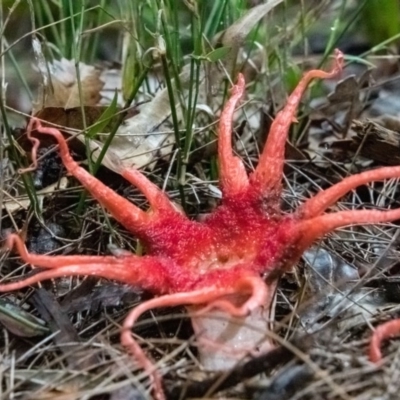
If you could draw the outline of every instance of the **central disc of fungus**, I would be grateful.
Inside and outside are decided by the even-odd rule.
[[[120,174],[128,181],[140,189],[150,204],[151,212],[145,212],[103,184],[73,160],[63,135],[56,129],[42,126],[39,120],[32,118],[26,131],[33,142],[33,160],[40,142],[30,135],[34,129],[40,134],[52,136],[58,142],[61,158],[67,170],[130,232],[145,244],[146,256],[123,254],[119,256],[53,256],[28,253],[21,239],[15,234],[9,235],[7,242],[9,249],[15,246],[24,262],[47,269],[19,282],[0,285],[0,291],[17,290],[44,280],[63,276],[92,275],[142,287],[156,296],[133,309],[125,320],[121,336],[122,342],[142,368],[147,371],[152,381],[155,399],[164,399],[161,378],[152,363],[131,335],[132,326],[142,313],[153,308],[180,305],[188,306],[198,340],[201,358],[208,368],[225,368],[232,365],[232,359],[270,348],[265,336],[269,307],[276,283],[265,285],[263,278],[273,272],[291,269],[304,250],[316,239],[337,228],[352,224],[385,222],[400,218],[400,210],[379,211],[371,210],[356,210],[324,213],[341,197],[358,186],[376,180],[400,177],[400,167],[379,168],[346,178],[330,188],[320,192],[292,213],[283,213],[280,207],[285,145],[290,125],[302,96],[310,81],[315,78],[333,78],[342,70],[343,54],[336,50],[334,67],[329,71],[313,70],[306,73],[273,122],[264,150],[254,171],[248,176],[242,161],[232,153],[231,141],[233,113],[246,87],[241,74],[220,117],[218,145],[220,184],[223,195],[220,205],[202,222],[193,221],[178,211],[165,194],[136,169],[121,167]]]

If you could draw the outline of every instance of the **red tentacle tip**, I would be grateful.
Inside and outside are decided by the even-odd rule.
[[[335,61],[334,66],[332,72],[334,75],[338,74],[343,70],[344,62],[344,56],[343,52],[338,49],[335,49],[334,53],[334,57]]]
[[[11,233],[8,233],[5,238],[5,242],[4,243],[3,248],[8,251],[12,251],[18,240],[21,240],[19,236],[15,234]]]
[[[232,86],[231,93],[232,96],[238,95],[242,95],[244,91],[245,85],[245,79],[243,74],[239,72],[236,84]]]
[[[383,341],[392,337],[396,335],[400,335],[400,319],[394,319],[396,320],[391,320],[382,324],[375,328],[375,330],[372,335],[370,343],[369,352],[369,358],[372,363],[380,364],[382,360],[382,355],[380,347]]]

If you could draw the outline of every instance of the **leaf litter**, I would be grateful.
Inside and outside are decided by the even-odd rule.
[[[288,358],[282,357],[282,367],[277,363],[271,365],[279,370],[274,377],[256,385],[254,398],[274,398],[274,393],[288,392],[280,398],[348,398],[350,392],[356,399],[371,398],[386,390],[375,369],[368,364],[364,356],[365,338],[370,323],[399,313],[399,306],[387,299],[387,294],[377,283],[380,279],[385,280],[394,266],[379,266],[377,260],[385,259],[387,251],[396,252],[396,242],[391,239],[397,227],[393,226],[386,230],[382,228],[350,228],[329,238],[325,247],[312,248],[304,257],[306,276],[286,276],[278,293],[276,314],[282,325],[281,329],[300,350],[297,337],[312,337],[317,346],[303,345],[304,351],[319,368],[319,372],[329,373],[330,379],[323,379],[315,371],[311,373],[307,361],[299,365],[291,353]],[[374,101],[367,96],[348,96],[348,93],[363,92],[363,78],[350,77],[346,80],[347,89],[340,86],[329,99],[331,111],[319,109],[317,118],[311,114],[312,125],[320,117],[332,127],[328,131],[333,140],[326,154],[321,147],[323,141],[310,130],[302,154],[306,154],[299,165],[306,165],[303,172],[297,162],[291,166],[288,178],[287,203],[294,203],[304,194],[325,185],[327,181],[334,182],[351,168],[361,169],[372,161],[381,164],[397,165],[395,152],[398,131],[386,132],[381,120],[373,119],[366,121],[367,109],[373,109]],[[125,121],[103,164],[118,173],[120,161],[140,167],[155,164],[161,157],[170,156],[174,140],[171,129],[169,100],[164,89],[156,93],[152,99],[137,108],[137,115]],[[125,295],[131,296],[129,301],[140,301],[141,294],[131,288],[121,287],[105,282],[98,285],[89,282],[81,293],[72,294],[74,289],[58,305],[58,300],[51,298],[49,290],[41,292],[45,300],[37,300],[45,308],[52,308],[46,319],[62,331],[71,332],[60,342],[55,342],[59,350],[65,342],[81,342],[73,325],[90,330],[93,321],[81,321],[89,316],[81,313],[126,305]],[[60,116],[48,122],[66,127],[66,133],[71,133],[71,129],[82,130],[84,123],[73,126],[65,118],[66,113],[73,112],[70,120],[76,121],[80,105],[74,103],[76,88],[72,82],[69,89],[62,88],[52,102],[44,102],[38,109],[57,104],[57,110],[49,110],[49,114],[60,111]],[[63,379],[53,368],[50,372],[26,371],[25,379],[32,383],[40,381],[40,385],[61,388]],[[349,195],[338,207],[356,207],[367,200],[373,208],[378,199],[377,193],[386,187],[379,187]],[[123,378],[123,374],[113,372],[111,365],[102,357],[107,353],[118,365],[127,361],[122,351],[105,347],[102,353],[92,347],[88,349],[98,364],[100,356],[113,379]],[[254,375],[266,370],[262,359],[257,359],[230,374],[235,377],[224,389],[233,387],[249,376],[243,371],[256,364]],[[96,100],[96,104],[85,104],[89,111],[99,107],[97,88],[101,74],[92,67],[81,65],[93,74],[87,82],[96,81],[96,94],[87,97]],[[343,131],[351,144],[331,162],[326,158],[343,140]],[[124,391],[134,398],[141,394],[124,383],[124,387],[111,392],[111,399]],[[382,142],[393,145],[385,157],[372,150]],[[194,384],[191,377],[186,377],[188,382],[171,391],[171,397]],[[37,346],[36,356],[53,350],[47,342]],[[303,287],[307,295],[300,299],[293,295],[293,286]],[[48,366],[58,365],[61,370],[68,361],[46,359]],[[92,149],[101,150],[103,141],[91,138]],[[378,206],[395,202],[394,198],[384,198]],[[76,355],[67,352],[71,365],[77,362]],[[27,318],[26,311],[15,309],[18,317]],[[86,286],[84,282],[69,282],[70,287]],[[332,389],[339,384],[346,388],[346,393]],[[88,125],[92,125],[106,109],[102,109]],[[126,238],[117,236],[116,241],[125,245]],[[29,314],[38,326],[44,322]],[[109,338],[113,336],[113,327],[104,334]],[[362,118],[362,122],[348,125],[355,118]],[[277,354],[284,354],[285,346],[278,347]],[[227,40],[222,47],[230,48],[232,41]],[[203,73],[203,86],[207,85],[207,74]],[[346,102],[344,117],[339,109]],[[376,251],[376,243],[381,243],[383,250]],[[11,214],[20,212],[21,208],[11,209]],[[80,313],[70,320],[66,315]],[[77,392],[72,392],[70,398],[77,398]],[[190,348],[184,353],[191,359]],[[59,67],[64,72],[69,69],[64,65]],[[23,331],[24,327],[16,327],[17,333]],[[176,359],[177,372],[182,367]],[[95,387],[96,379],[92,379],[90,386]],[[239,151],[246,150],[238,142]],[[58,186],[49,186],[50,193]],[[392,358],[399,357],[391,350]],[[118,323],[112,316],[111,324]],[[212,381],[204,381],[204,387]],[[351,247],[356,241],[358,248]],[[305,178],[305,173],[314,179]],[[104,340],[97,336],[100,344]],[[52,390],[49,395],[57,396]],[[239,49],[242,43],[234,45]],[[295,393],[289,388],[295,386]],[[285,361],[293,363],[285,366]],[[395,349],[395,343],[389,347]],[[164,145],[166,150],[159,150]]]

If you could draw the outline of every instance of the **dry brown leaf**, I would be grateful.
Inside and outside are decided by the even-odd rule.
[[[79,63],[79,69],[81,92],[80,93],[74,61],[63,58],[63,59],[53,61],[44,71],[41,63],[39,64],[40,72],[43,77],[43,84],[40,89],[38,99],[33,108],[33,114],[47,107],[60,107],[67,109],[80,106],[82,104],[86,106],[96,106],[100,101],[101,97],[100,93],[105,83],[100,79],[101,71],[95,67],[87,65],[83,63]]]
[[[213,43],[220,44],[225,47],[229,47],[231,49],[227,57],[224,61],[225,67],[227,71],[231,72],[234,68],[240,47],[242,46],[246,37],[259,21],[269,12],[284,0],[270,0],[265,3],[252,8],[243,16],[233,24],[229,28],[215,36]]]
[[[39,111],[35,116],[36,117],[47,122],[51,125],[66,127],[70,129],[79,131],[84,129],[84,126],[91,126],[97,121],[106,109],[106,107],[101,107],[85,106],[84,109],[86,125],[83,121],[82,108],[78,107],[67,109],[60,107],[47,107]]]
[[[362,156],[373,160],[385,165],[399,165],[400,161],[399,151],[400,143],[400,133],[386,128],[373,120],[368,119],[364,121],[352,120],[352,129],[356,132],[356,136],[352,138],[353,142],[348,146],[352,151],[357,152]]]

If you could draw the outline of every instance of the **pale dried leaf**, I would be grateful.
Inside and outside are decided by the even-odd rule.
[[[79,90],[79,86],[77,78],[75,62],[64,58],[60,60],[56,60],[44,69],[43,63],[39,63],[39,71],[43,78],[44,83],[40,89],[38,98],[33,108],[33,114],[47,107],[61,107],[67,109],[82,106],[94,106],[100,103],[101,95],[100,93],[105,83],[100,78],[101,71],[95,67],[87,65],[83,63],[79,63],[79,67],[81,94]]]
[[[48,84],[48,77],[45,57],[42,48],[41,43],[37,38],[35,35],[32,39],[32,46],[34,54],[38,67],[39,71],[41,71],[42,79],[42,84],[45,86],[49,85]]]
[[[27,210],[30,205],[30,201],[28,197],[18,198],[13,198],[7,191],[3,190],[3,194],[5,198],[2,204],[2,208],[8,211],[8,213],[12,214],[22,209]],[[52,195],[55,190],[65,189],[68,185],[68,179],[64,176],[60,181],[40,190],[36,193],[39,203],[42,203],[44,198],[49,195]]]
[[[139,113],[131,118],[127,119],[122,126],[118,129],[117,133],[104,158],[101,164],[118,173],[124,168],[128,168],[134,166],[137,168],[148,166],[157,157],[162,157],[171,152],[172,146],[175,142],[173,132],[171,126],[166,122],[171,114],[171,105],[167,89],[165,88],[158,92],[150,102],[145,103],[138,108]],[[102,142],[95,140],[91,140],[86,142],[90,148],[93,160],[97,160],[103,146]],[[180,75],[181,84],[184,90],[184,96],[186,96],[190,78],[190,65],[184,67]],[[180,120],[182,117],[180,103],[176,102],[175,109]],[[84,136],[79,134],[78,139],[84,142]],[[201,79],[203,82],[204,74],[202,71]]]
[[[222,33],[216,35],[213,41],[215,43],[219,42],[221,44],[225,47],[232,48],[225,60],[225,66],[228,71],[232,71],[235,65],[238,53],[240,48],[243,44],[246,37],[259,21],[269,12],[284,0],[270,0],[265,3],[252,8],[243,16]]]
[[[100,105],[107,106],[111,103],[114,98],[116,91],[118,96],[117,101],[118,106],[122,108],[125,102],[123,98],[122,91],[122,71],[119,69],[107,69],[102,71],[100,77],[101,81],[105,83],[101,91],[101,96]]]

